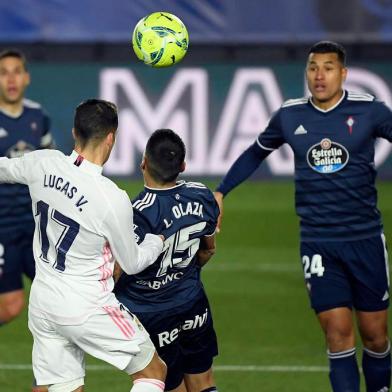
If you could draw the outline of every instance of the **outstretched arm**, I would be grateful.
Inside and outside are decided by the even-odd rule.
[[[224,196],[237,186],[244,181],[258,168],[261,163],[273,150],[262,149],[256,141],[255,143],[242,153],[239,157],[233,164],[226,175],[221,182],[214,193],[215,198],[220,208],[220,214],[218,219],[217,230],[219,233],[223,214],[223,200]]]
[[[273,150],[269,150],[261,148],[257,142],[256,142],[253,144],[241,154],[233,164],[221,182],[217,187],[216,192],[218,192],[225,196],[234,188],[251,176],[254,171],[258,168],[261,163]]]

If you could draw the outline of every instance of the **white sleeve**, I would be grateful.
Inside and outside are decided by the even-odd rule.
[[[28,172],[27,168],[28,166],[26,163],[27,159],[23,156],[23,157],[14,158],[10,158],[4,157],[0,158],[0,183],[15,183],[28,184]]]
[[[132,205],[128,197],[125,192],[121,191],[120,197],[111,198],[110,210],[105,219],[104,226],[105,236],[110,244],[111,250],[115,258],[120,265],[124,272],[130,275],[135,274],[143,270],[153,263],[158,257],[162,251],[163,247],[163,242],[160,236],[151,234],[147,234],[144,241],[139,245],[137,245],[133,228],[133,214]]]

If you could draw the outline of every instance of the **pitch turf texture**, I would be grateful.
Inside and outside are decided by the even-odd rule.
[[[225,201],[225,216],[222,230],[218,237],[217,253],[203,272],[203,280],[211,302],[219,341],[220,354],[215,363],[215,375],[220,391],[231,392],[243,391],[316,392],[327,392],[329,388],[324,341],[315,317],[308,304],[298,252],[298,221],[294,213],[293,186],[291,182],[247,182],[231,193]],[[9,325],[0,328],[0,392],[29,391],[32,375],[30,363],[32,339],[27,327],[27,313]],[[87,361],[86,391],[129,391],[130,383],[127,376],[97,360],[89,357]],[[387,238],[392,244],[392,182],[378,183],[379,195],[379,206],[383,214]],[[140,182],[134,183],[120,182],[130,195],[135,195],[141,186]]]

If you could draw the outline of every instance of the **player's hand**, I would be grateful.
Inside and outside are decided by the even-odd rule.
[[[113,278],[116,284],[119,279],[123,271],[121,267],[118,263],[119,262],[115,261],[113,273]]]
[[[219,233],[221,229],[221,224],[223,216],[223,194],[220,192],[214,192],[214,196],[216,200],[220,210],[220,213],[218,218],[216,231]]]
[[[162,239],[163,243],[165,240],[165,236],[161,234],[158,236]]]

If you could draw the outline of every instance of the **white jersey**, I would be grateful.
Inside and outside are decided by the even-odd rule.
[[[97,308],[117,302],[112,292],[114,284],[112,276],[114,265],[114,259],[118,261],[124,271],[130,275],[139,272],[155,261],[162,249],[161,237],[150,234],[140,246],[136,244],[133,231],[133,219],[132,206],[126,193],[118,188],[112,181],[102,175],[102,167],[85,160],[74,151],[69,157],[56,150],[42,150],[29,153],[20,158],[10,159],[0,158],[0,182],[15,182],[29,185],[36,225],[33,243],[33,248],[36,265],[36,275],[31,289],[29,310],[32,314],[63,324],[78,324],[84,322]]]

